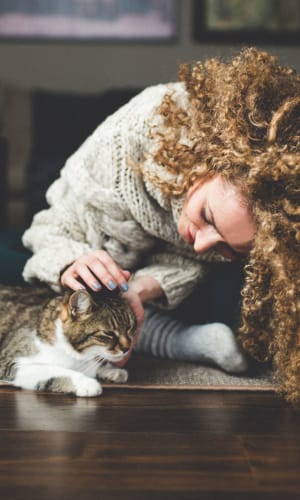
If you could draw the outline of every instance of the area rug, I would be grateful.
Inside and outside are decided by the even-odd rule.
[[[250,363],[249,370],[241,375],[232,375],[212,367],[197,364],[158,359],[140,354],[133,354],[126,367],[129,373],[129,378],[127,384],[102,384],[107,387],[125,387],[131,389],[143,388],[143,389],[212,390],[229,390],[252,391],[276,391],[276,385],[271,368],[262,364]]]

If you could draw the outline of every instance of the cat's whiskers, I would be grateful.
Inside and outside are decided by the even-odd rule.
[[[97,372],[97,370],[101,364],[100,362],[95,359],[94,362],[87,366],[82,373],[89,375],[92,373]],[[94,373],[93,377],[95,375]]]
[[[96,367],[101,365],[104,360],[104,358],[99,356],[92,356],[90,357],[82,360],[76,363],[76,370],[80,371],[81,373],[85,374],[88,372],[93,371]]]

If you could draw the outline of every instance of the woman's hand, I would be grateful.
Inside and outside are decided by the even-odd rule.
[[[131,273],[120,268],[105,250],[96,250],[88,254],[84,254],[74,261],[61,275],[61,281],[62,285],[75,291],[82,288],[85,284],[94,291],[99,291],[103,285],[112,291],[118,287],[124,292],[128,290],[128,286],[127,282]]]

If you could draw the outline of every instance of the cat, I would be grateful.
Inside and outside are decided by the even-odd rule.
[[[30,390],[65,393],[83,397],[99,396],[102,392],[101,380],[116,382],[127,382],[128,372],[114,365],[124,358],[130,347],[136,328],[136,317],[126,300],[117,292],[103,291],[96,293],[81,290],[73,292],[67,291],[61,295],[56,294],[46,286],[13,286],[0,286],[0,378],[17,387]]]

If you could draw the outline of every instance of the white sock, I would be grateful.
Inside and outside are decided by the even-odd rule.
[[[145,313],[145,320],[135,350],[136,352],[145,353],[150,353],[157,357],[173,359],[173,360],[206,363],[217,366],[228,372],[237,373],[247,370],[247,363],[246,358],[237,342],[233,332],[229,327],[221,323],[215,323],[200,325],[187,326],[168,315],[156,309],[147,307]]]

